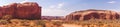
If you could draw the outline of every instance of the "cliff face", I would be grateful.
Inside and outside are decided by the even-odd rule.
[[[69,20],[83,20],[96,19],[116,19],[120,18],[120,14],[116,12],[107,10],[85,10],[83,11],[77,11],[70,14],[66,16],[66,19]]]
[[[0,7],[0,19],[2,16],[9,15],[10,15],[14,17],[14,18],[27,19],[40,19],[41,17],[41,8],[37,3],[33,2],[27,2],[23,3],[12,3],[12,4]]]

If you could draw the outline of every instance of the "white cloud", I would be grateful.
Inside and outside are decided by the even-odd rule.
[[[9,3],[4,4],[0,5],[1,7],[4,6],[9,5]]]
[[[52,5],[48,8],[55,8],[55,5]]]
[[[50,8],[62,8],[64,5],[64,3],[60,3],[56,5],[52,5],[48,7]]]
[[[57,8],[63,8],[61,7],[65,4],[64,3],[60,3],[60,5],[59,3]]]
[[[20,3],[28,2],[27,1],[29,0],[25,0],[21,2]]]
[[[112,4],[116,3],[116,1],[115,1],[109,1],[111,2],[106,2]]]

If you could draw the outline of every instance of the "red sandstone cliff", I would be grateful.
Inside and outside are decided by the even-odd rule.
[[[7,15],[11,15],[15,18],[26,19],[40,19],[41,17],[41,7],[35,2],[27,2],[23,3],[12,3],[12,4],[0,7],[0,18],[3,16]]]
[[[116,19],[120,18],[120,14],[116,12],[108,10],[97,10],[91,9],[89,10],[77,11],[70,14],[66,16],[66,19],[69,20],[83,20],[96,19]]]

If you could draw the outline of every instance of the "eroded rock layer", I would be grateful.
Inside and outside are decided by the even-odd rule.
[[[70,14],[66,16],[66,19],[69,20],[83,20],[96,19],[116,19],[120,18],[120,14],[116,12],[108,10],[97,10],[91,9],[89,10],[77,11]]]
[[[23,19],[40,19],[41,17],[41,7],[35,2],[26,2],[22,3],[13,3],[9,5],[3,6],[0,7],[0,18],[4,17],[2,16],[10,15],[14,17],[14,18]]]

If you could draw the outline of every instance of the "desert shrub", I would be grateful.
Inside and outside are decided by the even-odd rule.
[[[43,25],[47,22],[40,20],[35,22],[37,25]]]
[[[0,25],[7,25],[9,22],[6,20],[0,20]]]
[[[17,19],[13,19],[9,21],[12,23],[17,23],[15,24],[20,23],[21,23],[21,20]]]
[[[28,21],[24,21],[26,22],[21,22],[22,24],[20,25],[25,26],[33,26],[29,24],[32,24]]]
[[[21,20],[17,19],[11,19],[10,22],[11,25],[14,26],[18,26],[22,25]]]
[[[57,21],[53,22],[54,25],[60,26],[64,23]]]
[[[4,15],[2,18],[2,19],[6,19],[7,20],[13,18],[13,16],[11,15]]]

